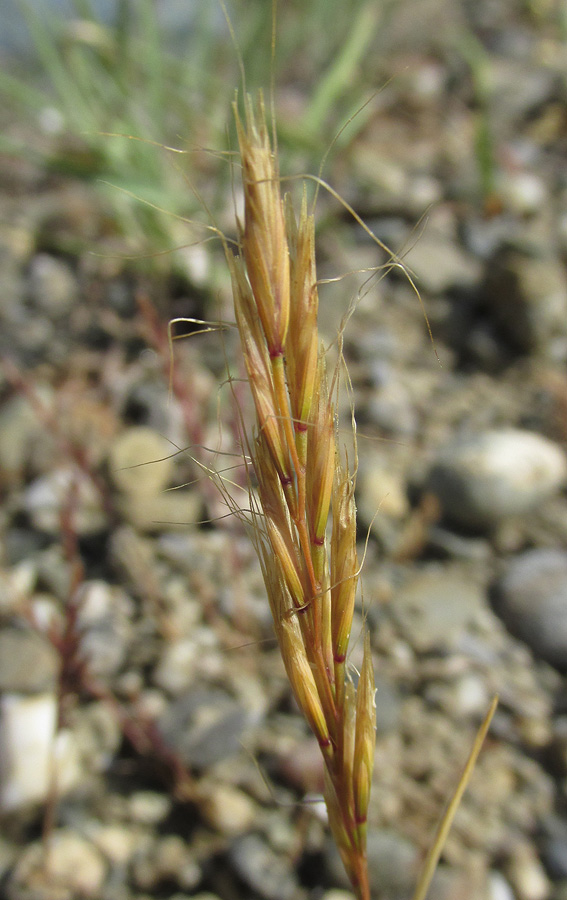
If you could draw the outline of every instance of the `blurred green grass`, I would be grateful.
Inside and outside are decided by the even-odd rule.
[[[106,196],[118,234],[141,253],[165,251],[179,240],[179,228],[174,217],[202,215],[201,203],[191,192],[190,184],[197,184],[214,213],[226,197],[230,174],[227,158],[217,153],[190,152],[185,156],[173,156],[160,148],[162,144],[190,151],[205,147],[215,151],[235,145],[231,122],[230,104],[241,81],[238,57],[240,53],[248,91],[277,85],[300,98],[298,115],[281,116],[280,151],[288,170],[317,169],[323,152],[340,126],[365,100],[361,63],[388,3],[360,2],[349,8],[338,0],[281,3],[277,13],[277,38],[272,59],[272,5],[270,0],[233,0],[227,5],[237,50],[218,2],[193,3],[193,18],[182,45],[173,49],[172,36],[161,27],[153,0],[118,0],[115,19],[110,24],[97,18],[87,0],[73,0],[75,15],[70,21],[40,14],[34,4],[23,0],[21,8],[37,59],[36,71],[0,72],[0,95],[11,114],[30,123],[25,139],[3,133],[0,151],[32,159],[49,173],[93,183]],[[34,128],[43,133],[34,141]]]

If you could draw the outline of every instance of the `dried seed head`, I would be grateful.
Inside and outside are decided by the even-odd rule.
[[[245,274],[241,258],[229,255],[228,261],[232,282],[235,312],[249,381],[254,401],[259,428],[267,443],[272,459],[282,483],[287,483],[290,479],[290,469],[289,458],[282,432],[282,426],[277,409],[270,362],[263,334],[258,321],[255,302]]]
[[[300,560],[293,535],[292,526],[283,491],[279,479],[273,477],[273,467],[265,438],[261,435],[256,442],[256,450],[254,458],[254,466],[258,482],[258,488],[264,519],[265,530],[271,545],[274,559],[278,562],[286,585],[297,608],[304,605],[306,593]]]
[[[375,687],[371,653],[369,632],[366,632],[364,640],[364,651],[363,662],[357,689],[356,702],[356,720],[353,777],[355,814],[361,844],[365,843],[367,813],[368,809],[374,760],[376,733]]]
[[[310,536],[314,545],[322,545],[324,541],[331,500],[336,463],[333,412],[328,396],[326,378],[325,358],[322,349],[318,361],[316,385],[316,397],[311,410],[311,420],[309,428],[306,474]]]
[[[318,345],[317,323],[318,297],[316,278],[314,240],[314,217],[307,214],[307,200],[304,192],[299,222],[296,221],[289,194],[285,203],[286,225],[290,255],[291,286],[290,297],[290,325],[287,341],[287,368],[291,407],[296,432],[300,435],[307,431],[314,392],[317,371]]]
[[[356,871],[353,861],[353,850],[348,831],[345,826],[344,811],[341,801],[338,797],[329,773],[325,769],[324,795],[329,821],[329,825],[346,871],[352,883],[356,885]]]
[[[346,784],[352,787],[353,783],[353,775],[355,740],[356,704],[356,698],[354,686],[350,678],[345,685],[345,689],[343,715],[344,727],[343,725],[342,764],[345,776],[344,780]]]
[[[228,255],[238,325],[259,427],[251,456],[259,487],[252,500],[253,538],[260,561],[282,657],[295,698],[319,743],[325,760],[325,794],[331,828],[358,900],[370,900],[365,850],[366,821],[374,752],[374,688],[369,639],[365,640],[364,659],[357,692],[346,674],[346,653],[352,622],[357,583],[356,526],[353,478],[341,466],[336,448],[334,414],[326,379],[324,351],[320,350],[317,329],[318,296],[314,252],[314,223],[304,195],[299,218],[295,217],[289,198],[281,202],[277,156],[272,149],[266,127],[262,98],[255,111],[246,97],[244,124],[235,112],[241,157],[245,204],[245,226],[240,228],[241,258]],[[326,530],[331,506],[333,523],[329,552]]]
[[[332,502],[333,508],[333,519],[331,545],[331,597],[333,650],[335,661],[342,664],[345,660],[352,623],[356,593],[358,564],[356,549],[356,510],[354,498],[354,486],[349,475],[338,466],[333,488]]]
[[[307,657],[299,625],[297,621],[297,616],[293,614],[282,619],[278,631],[282,656],[288,677],[290,682],[297,702],[317,739],[322,750],[325,755],[332,754],[332,744],[323,709],[319,696],[312,670]]]
[[[266,126],[263,101],[260,95],[257,116],[254,111],[250,97],[246,97],[246,128],[242,123],[234,106],[242,166],[245,204],[245,226],[241,238],[246,267],[271,358],[283,355],[289,321],[290,289],[289,257],[282,200],[280,194],[279,174],[276,157],[272,151]]]

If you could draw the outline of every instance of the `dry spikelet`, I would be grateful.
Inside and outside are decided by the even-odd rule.
[[[338,457],[333,410],[317,328],[318,297],[314,251],[314,222],[304,194],[298,220],[289,197],[281,200],[277,154],[272,149],[265,122],[264,104],[260,95],[256,111],[249,97],[245,98],[245,124],[234,107],[241,158],[245,205],[244,225],[239,225],[240,251],[236,256],[225,246],[232,281],[236,319],[257,418],[257,436],[246,440],[258,485],[259,504],[253,501],[253,532],[282,657],[295,699],[320,745],[325,765],[325,796],[330,828],[358,900],[370,900],[366,853],[367,818],[375,753],[375,687],[369,634],[365,632],[363,661],[356,689],[346,663],[357,588],[356,516],[354,476]],[[414,900],[424,900],[449,827],[496,708],[496,697],[478,734],[454,796],[440,824],[417,886]]]
[[[337,451],[333,405],[329,396],[324,355],[317,331],[318,298],[314,252],[314,220],[308,212],[305,194],[297,220],[289,198],[281,199],[277,158],[269,141],[261,96],[256,109],[246,97],[244,124],[235,109],[245,200],[244,224],[239,226],[241,253],[235,257],[227,250],[237,322],[257,417],[257,438],[247,440],[258,485],[260,515],[254,516],[254,534],[283,661],[297,702],[320,745],[325,763],[326,781],[325,796],[331,829],[358,900],[370,900],[366,860],[366,823],[375,741],[374,684],[369,636],[365,637],[364,658],[357,691],[347,673],[346,656],[354,609],[358,570],[353,476],[342,465]],[[330,516],[332,520],[331,541],[326,540]]]

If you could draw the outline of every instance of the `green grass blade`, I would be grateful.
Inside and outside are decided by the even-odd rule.
[[[49,79],[53,86],[67,116],[78,115],[84,107],[84,99],[76,88],[72,78],[68,72],[58,48],[56,39],[50,29],[48,23],[40,18],[28,2],[23,2],[21,8],[37,53]]]
[[[479,729],[455,792],[436,831],[433,843],[426,858],[416,889],[413,896],[413,900],[424,900],[432,880],[447,837],[463,795],[470,781],[479,754],[487,734],[498,703],[498,697],[495,696],[488,711]]]
[[[362,7],[337,57],[323,76],[303,117],[302,127],[308,130],[311,134],[320,133],[322,126],[332,107],[352,82],[357,67],[364,56],[377,26],[379,14],[379,6],[373,2]]]

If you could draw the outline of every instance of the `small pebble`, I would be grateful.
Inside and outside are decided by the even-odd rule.
[[[30,890],[35,900],[50,900],[55,897],[59,900],[71,900],[79,897],[83,900],[96,900],[100,897],[106,876],[107,866],[103,857],[94,845],[76,833],[62,829],[52,833],[49,843],[49,850],[46,863],[44,847],[40,841],[26,846],[12,874],[10,886],[16,890],[26,888],[26,893],[17,895],[13,890],[11,896],[21,896],[30,897]]]
[[[33,454],[33,449],[42,432],[41,424],[34,410],[28,401],[23,397],[16,395],[3,403],[0,409],[0,467],[1,479],[4,484],[19,483],[22,479],[24,470]],[[43,389],[38,389],[41,402],[47,404],[47,398]]]
[[[78,287],[76,278],[67,264],[56,257],[42,253],[36,255],[31,262],[29,277],[29,291],[32,301],[46,314],[51,318],[58,319],[70,313],[76,301],[78,293]]]
[[[230,848],[229,857],[238,875],[250,889],[254,891],[267,900],[291,900],[296,895],[297,883],[293,870],[283,857],[277,856],[264,840],[258,834],[248,834],[236,840]]]
[[[517,252],[508,251],[499,255],[490,264],[484,290],[484,303],[489,314],[506,336],[516,350],[523,353],[535,351],[553,357],[554,342],[567,336],[567,280],[562,262],[554,257],[540,258],[521,254]]]
[[[183,760],[187,765],[199,768],[206,768],[239,752],[241,748],[241,740],[247,721],[247,714],[244,708],[224,692],[218,690],[198,688],[184,695],[169,705],[159,722],[159,728],[165,741]]]
[[[404,635],[414,649],[424,652],[453,646],[477,615],[484,602],[484,592],[469,578],[455,570],[433,568],[412,574],[398,590],[391,604],[391,614],[402,629]]]
[[[105,772],[112,762],[119,748],[123,736],[115,709],[107,702],[101,700],[84,705],[76,713],[73,720],[73,733],[81,754],[89,770],[93,772]]]
[[[37,693],[54,689],[59,671],[59,658],[54,646],[38,632],[31,629],[3,628],[0,632],[0,692]]]
[[[369,878],[374,894],[397,900],[410,896],[417,880],[419,857],[417,847],[405,837],[390,829],[369,829],[367,839],[367,850]],[[329,839],[326,845],[325,857],[331,878],[344,889],[351,886],[334,843]]]
[[[546,186],[544,182],[538,175],[525,171],[519,171],[501,176],[498,182],[497,191],[505,207],[516,214],[528,216],[536,214],[548,201]]]
[[[237,788],[224,784],[211,785],[206,798],[202,806],[202,811],[211,826],[221,833],[229,837],[235,837],[248,831],[254,823],[257,813],[256,807],[250,798],[243,792]]]
[[[446,704],[447,710],[453,718],[465,720],[475,716],[481,716],[486,713],[490,702],[490,697],[483,679],[475,673],[467,673],[457,678],[451,685]]]
[[[488,873],[487,895],[487,900],[515,900],[514,893],[510,884],[503,874],[497,871],[493,870]]]
[[[141,426],[127,428],[114,441],[110,450],[109,462],[112,478],[117,488],[128,494],[149,496],[158,494],[167,487],[173,472],[175,448],[165,437],[150,428]]]
[[[535,433],[512,428],[485,432],[463,438],[443,450],[430,471],[429,488],[438,498],[447,518],[459,525],[481,529],[492,527],[508,516],[524,515],[559,491],[567,478],[567,457],[558,445]]]
[[[81,587],[78,603],[78,624],[81,634],[81,653],[88,664],[90,673],[99,678],[108,677],[115,674],[121,667],[125,659],[131,631],[131,617],[133,613],[133,604],[124,591],[103,581],[95,580],[84,583]]]
[[[375,389],[365,408],[365,415],[371,423],[379,427],[385,435],[408,439],[415,435],[418,428],[418,416],[409,390],[401,383],[392,379]]]
[[[537,856],[535,850],[530,844],[523,843],[515,846],[507,864],[506,871],[518,900],[547,900],[550,894],[551,884],[540,861]]]
[[[46,798],[50,777],[50,770],[55,733],[57,706],[55,694],[46,693],[27,698],[16,694],[4,694],[0,700],[0,809],[5,811],[16,809]]]
[[[119,824],[111,824],[97,827],[92,837],[93,842],[107,860],[114,866],[126,866],[134,854],[140,843],[140,835],[136,829]]]
[[[536,656],[552,664],[562,671],[567,671],[567,552],[550,549],[540,549],[524,552],[511,561],[504,574],[495,585],[492,593],[494,608],[512,633],[528,644]]]
[[[404,261],[415,276],[418,287],[432,294],[440,294],[457,286],[465,286],[478,283],[480,268],[478,261],[444,235],[427,234],[427,230],[411,247],[405,256]]]
[[[161,688],[174,696],[181,694],[187,690],[199,665],[199,648],[194,638],[190,637],[166,644],[160,660],[154,672],[153,677],[154,682]]]
[[[349,891],[335,888],[327,891],[322,895],[322,900],[355,900],[354,894]]]
[[[31,518],[35,528],[51,535],[59,535],[61,531],[61,524],[64,511],[69,507],[73,512],[73,527],[78,535],[84,536],[94,534],[105,529],[107,525],[107,520],[100,494],[93,482],[81,469],[71,464],[67,464],[45,475],[39,477],[25,490],[23,498],[23,507]]]
[[[167,817],[171,811],[172,803],[171,799],[164,794],[153,791],[136,791],[129,799],[129,811],[133,821],[145,825],[156,825]]]

